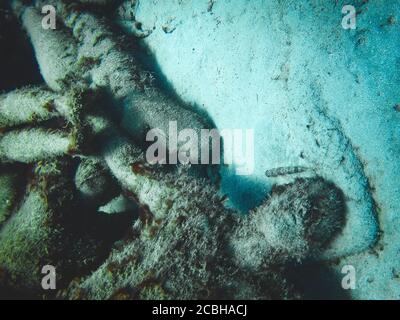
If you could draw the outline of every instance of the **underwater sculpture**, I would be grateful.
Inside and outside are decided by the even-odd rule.
[[[199,115],[179,105],[152,85],[150,73],[140,69],[139,65],[123,47],[107,22],[80,6],[68,5],[61,1],[49,1],[57,7],[66,29],[42,30],[40,10],[22,1],[14,1],[13,6],[32,42],[41,71],[48,87],[28,87],[0,96],[0,124],[4,131],[0,139],[0,162],[20,175],[1,174],[1,186],[12,205],[1,206],[0,223],[4,220],[0,233],[0,286],[35,295],[44,294],[40,287],[41,267],[47,264],[56,266],[58,280],[58,297],[70,299],[175,299],[225,298],[246,299],[297,298],[301,296],[284,276],[286,267],[317,255],[339,231],[344,221],[344,202],[342,194],[334,185],[320,178],[299,179],[290,184],[275,187],[267,199],[245,218],[225,207],[216,187],[208,180],[194,177],[187,169],[147,165],[140,144],[146,129],[157,127],[163,129],[170,120],[176,120],[180,126],[201,129],[206,125]],[[118,213],[104,223],[97,209],[121,192],[139,204],[138,216],[133,225]],[[110,115],[109,104],[121,108],[121,122]],[[17,190],[17,180],[27,175],[27,190]],[[126,235],[109,235],[114,228],[124,226]],[[20,166],[15,163],[26,163],[28,167]]]

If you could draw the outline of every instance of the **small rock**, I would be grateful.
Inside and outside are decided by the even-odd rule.
[[[396,20],[395,16],[392,15],[388,17],[387,22],[388,25],[392,25],[396,24]]]

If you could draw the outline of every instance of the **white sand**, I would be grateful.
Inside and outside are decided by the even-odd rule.
[[[338,273],[344,264],[353,264],[357,272],[357,289],[351,292],[353,298],[400,298],[400,281],[395,277],[400,271],[400,235],[399,231],[400,203],[400,186],[398,179],[400,168],[400,113],[393,109],[400,101],[400,36],[400,1],[373,1],[355,7],[363,11],[358,15],[356,30],[344,30],[341,26],[343,1],[291,1],[277,1],[216,0],[210,11],[209,1],[139,1],[136,16],[146,30],[154,29],[144,42],[154,54],[161,71],[177,94],[187,102],[198,106],[208,112],[219,128],[255,128],[255,173],[250,177],[236,176],[233,166],[224,170],[222,183],[224,191],[233,199],[233,205],[243,210],[250,208],[264,197],[272,184],[283,181],[263,176],[266,169],[298,165],[311,168],[318,174],[336,183],[346,195],[348,208],[348,221],[343,232],[327,252],[325,258],[342,257],[337,268]],[[390,15],[397,17],[395,24],[387,25]],[[379,227],[384,235],[378,238]],[[375,211],[374,200],[379,209]]]

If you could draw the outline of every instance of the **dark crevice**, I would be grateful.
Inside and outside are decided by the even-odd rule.
[[[11,11],[8,5],[3,0],[0,3],[0,92],[9,91],[28,85],[43,84],[43,79],[40,73],[33,49],[25,33],[21,28],[16,18]]]

